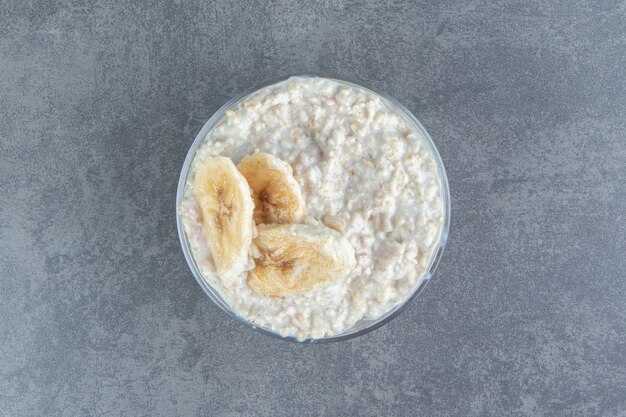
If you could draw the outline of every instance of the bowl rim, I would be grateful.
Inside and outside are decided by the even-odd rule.
[[[205,293],[220,309],[244,325],[264,334],[283,340],[306,344],[344,341],[364,335],[388,323],[399,315],[424,289],[431,280],[441,260],[448,238],[451,213],[451,201],[448,180],[442,159],[431,137],[416,117],[401,103],[387,94],[360,81],[328,74],[307,72],[286,75],[268,80],[254,86],[235,96],[222,105],[206,122],[196,136],[185,157],[178,182],[176,197],[176,222],[180,244],[186,261],[194,277]],[[375,319],[360,320],[342,333],[321,338],[309,338],[301,340],[293,336],[283,336],[267,328],[258,326],[236,313],[211,285],[203,277],[192,254],[184,228],[183,221],[178,208],[183,199],[185,186],[196,151],[204,141],[209,133],[222,119],[226,111],[266,87],[288,80],[293,77],[304,78],[324,78],[360,88],[376,95],[396,108],[419,133],[435,165],[440,181],[440,191],[443,202],[443,222],[439,238],[425,272],[420,282],[409,296],[384,314]],[[355,328],[361,321],[365,327]]]

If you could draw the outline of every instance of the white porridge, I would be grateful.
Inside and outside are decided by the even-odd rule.
[[[440,177],[419,132],[385,100],[363,89],[337,81],[323,78],[293,77],[285,81],[262,89],[230,110],[209,133],[194,157],[187,180],[182,201],[178,208],[193,255],[206,282],[216,289],[237,313],[250,322],[283,335],[301,339],[320,338],[341,333],[362,319],[376,319],[409,297],[422,279],[434,254],[445,221]],[[204,162],[218,155],[229,157],[237,164],[246,156],[257,152],[269,153],[290,164],[305,201],[305,215],[299,223],[314,225],[323,224],[342,233],[354,250],[356,264],[346,277],[311,291],[282,298],[266,297],[247,286],[246,275],[255,266],[253,261],[234,279],[226,282],[218,275],[207,244],[193,187],[194,174]]]

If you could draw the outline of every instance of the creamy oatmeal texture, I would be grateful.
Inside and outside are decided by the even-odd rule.
[[[362,319],[375,319],[405,300],[421,281],[435,250],[444,223],[440,180],[434,163],[418,131],[396,110],[382,98],[358,87],[323,78],[293,77],[283,82],[264,88],[229,110],[209,133],[193,159],[182,202],[178,208],[193,255],[205,280],[214,287],[238,314],[257,325],[283,335],[302,339],[323,337],[341,333]],[[192,185],[195,172],[203,162],[217,155],[228,156],[237,164],[244,156],[258,151],[272,154],[291,164],[295,178],[301,186],[306,207],[304,223],[323,224],[344,234],[355,250],[357,265],[348,277],[312,292],[282,299],[265,297],[252,291],[246,283],[246,273],[229,283],[223,282],[216,273],[203,233]]]

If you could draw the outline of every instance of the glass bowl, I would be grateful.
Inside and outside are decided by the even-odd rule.
[[[293,74],[265,82],[233,98],[223,105],[206,123],[197,135],[186,156],[179,179],[176,200],[177,208],[182,201],[185,186],[192,162],[198,148],[207,136],[211,129],[221,121],[227,110],[234,107],[261,89],[276,83],[284,81],[291,77],[321,77],[363,89],[378,96],[392,108],[396,109],[416,131],[421,134],[425,146],[434,162],[440,181],[443,212],[443,223],[440,235],[434,248],[427,268],[419,283],[405,300],[378,318],[359,321],[342,333],[322,338],[312,338],[301,340],[291,336],[283,336],[269,329],[254,324],[236,313],[221,296],[203,277],[193,255],[184,229],[182,216],[176,211],[176,221],[180,242],[184,256],[196,280],[211,300],[227,314],[248,326],[262,333],[285,340],[303,343],[318,343],[340,341],[350,339],[367,333],[384,325],[400,314],[409,304],[425,287],[431,279],[441,258],[448,235],[450,220],[450,199],[448,181],[442,160],[430,136],[413,114],[400,103],[391,97],[359,82],[336,77],[314,74]]]

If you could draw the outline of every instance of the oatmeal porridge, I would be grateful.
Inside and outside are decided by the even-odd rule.
[[[437,248],[444,224],[444,200],[442,194],[442,179],[419,131],[387,100],[355,85],[318,77],[292,77],[282,82],[263,88],[232,107],[207,135],[193,158],[178,211],[193,256],[205,281],[216,290],[237,314],[257,326],[300,340],[326,337],[342,333],[360,320],[376,319],[407,299],[424,278]],[[233,239],[247,238],[255,243],[238,255],[243,260],[240,267],[223,274],[203,218],[198,183],[203,167],[225,156],[224,170],[240,177],[235,187],[243,187],[242,195],[251,193],[246,186],[246,179],[254,194],[261,175],[256,160],[263,159],[268,175],[284,175],[283,185],[294,193],[292,216],[277,211],[272,215],[259,210],[261,194],[252,196],[244,211],[245,234],[237,229]],[[282,230],[289,233],[318,233],[329,241],[328,254],[341,252],[346,257],[329,261],[341,263],[338,272],[311,284],[303,278],[304,285],[296,289],[273,285],[258,279],[260,236]],[[307,264],[301,270],[315,270],[314,266]],[[291,223],[270,226],[264,223]],[[311,245],[313,252],[321,245]],[[242,165],[251,166],[247,173]]]

